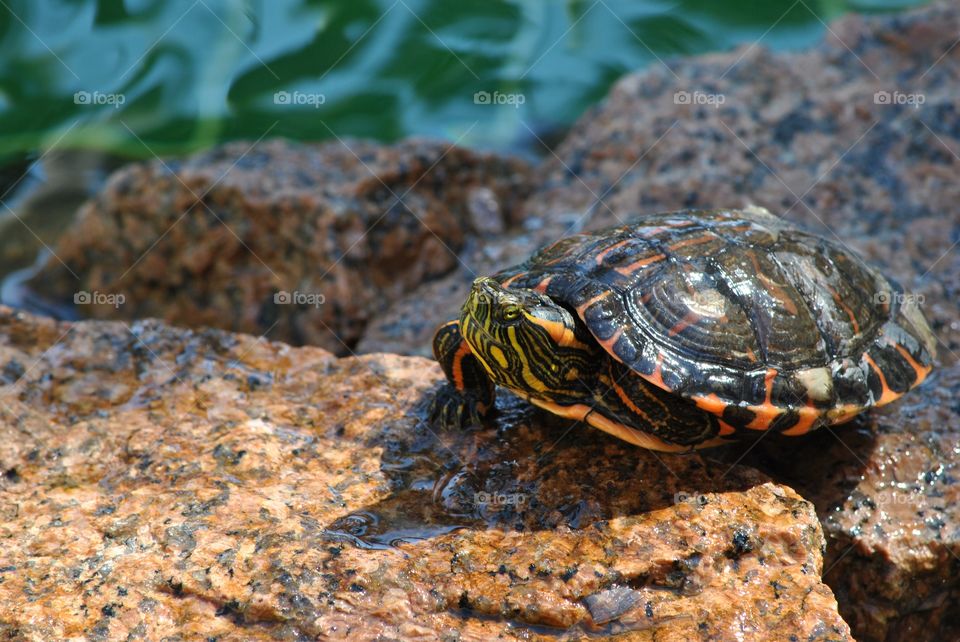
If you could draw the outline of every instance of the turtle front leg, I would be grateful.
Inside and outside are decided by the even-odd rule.
[[[444,372],[448,382],[437,394],[433,401],[431,409],[431,418],[439,420],[443,425],[460,427],[468,423],[480,423],[482,419],[493,407],[495,392],[495,386],[480,362],[473,354],[461,335],[459,321],[454,320],[442,325],[437,331],[433,340],[433,351],[435,358]]]

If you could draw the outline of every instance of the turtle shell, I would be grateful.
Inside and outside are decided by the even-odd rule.
[[[708,210],[661,213],[644,217],[636,223],[567,237],[539,251],[529,261],[494,276],[504,287],[536,289],[577,314],[606,352],[649,382],[692,401],[740,431],[774,429],[793,436],[822,425],[845,421],[864,409],[888,403],[920,383],[932,368],[936,341],[914,300],[845,247],[790,226],[760,207],[741,210]]]

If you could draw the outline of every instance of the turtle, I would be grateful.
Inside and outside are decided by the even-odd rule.
[[[580,421],[641,447],[673,453],[705,448],[770,433],[799,437],[823,426],[843,423],[869,408],[890,403],[923,381],[933,368],[937,344],[916,300],[845,246],[793,226],[761,207],[663,212],[634,218],[627,224],[561,238],[517,265],[475,280],[457,318],[441,325],[433,337],[433,353],[447,380],[432,400],[433,417],[444,424],[481,423],[493,410],[497,385],[556,415]]]

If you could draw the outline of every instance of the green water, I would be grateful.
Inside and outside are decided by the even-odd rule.
[[[353,136],[389,141],[412,134],[442,137],[475,147],[532,149],[539,146],[534,137],[559,132],[605,93],[621,74],[680,55],[727,49],[756,41],[775,50],[806,47],[824,36],[826,22],[847,11],[892,11],[921,4],[920,0],[732,0],[505,2],[486,0],[345,0],[340,2],[279,0],[3,0],[0,4],[0,159],[10,161],[49,147],[86,147],[134,157],[187,152],[225,140],[279,136],[308,140]],[[475,93],[486,91],[503,104],[476,104]]]

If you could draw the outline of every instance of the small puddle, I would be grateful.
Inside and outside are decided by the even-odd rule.
[[[384,443],[380,468],[392,487],[392,492],[379,502],[339,518],[324,531],[327,538],[347,542],[364,549],[381,549],[432,538],[463,529],[502,526],[516,522],[529,497],[517,488],[516,460],[537,456],[525,441],[505,441],[501,432],[510,426],[515,402],[510,400],[499,416],[497,426],[482,429],[444,430],[423,423],[411,432],[408,424],[396,432],[391,432]],[[525,414],[531,409],[520,406]]]
[[[472,475],[466,471],[444,472],[439,470],[440,478],[417,478],[410,481],[409,487],[396,491],[390,496],[377,504],[376,508],[357,511],[344,516],[333,522],[325,532],[326,537],[336,540],[347,541],[359,547],[369,549],[381,549],[432,538],[462,529],[481,525],[482,521],[463,497],[472,486],[469,479]],[[411,457],[411,462],[421,466],[424,459]]]
[[[364,549],[385,549],[408,543],[420,541],[447,534],[474,525],[465,520],[456,521],[433,505],[428,493],[410,491],[392,499],[398,500],[394,510],[381,504],[376,512],[367,510],[354,512],[335,521],[324,533],[325,537],[337,541],[345,541]]]

